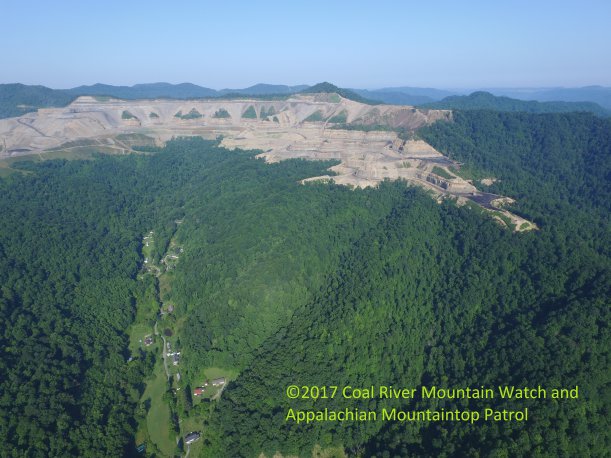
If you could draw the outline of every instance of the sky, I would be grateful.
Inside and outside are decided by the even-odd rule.
[[[76,1],[0,0],[2,24],[0,63],[0,83],[40,84],[58,89],[97,83],[124,85],[155,82],[189,82],[216,89],[246,87],[260,82],[293,85],[328,81],[342,87],[369,88],[408,86],[454,89],[502,87],[575,87],[591,85],[611,86],[611,1],[486,0],[320,1],[229,1],[148,1],[132,0]]]

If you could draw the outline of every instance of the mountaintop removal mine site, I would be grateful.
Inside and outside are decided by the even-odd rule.
[[[267,100],[246,98],[234,99],[178,100],[122,100],[105,97],[81,96],[66,107],[42,109],[19,117],[0,120],[0,159],[62,151],[77,150],[85,148],[119,154],[131,152],[133,146],[162,145],[174,136],[201,136],[209,139],[222,138],[221,145],[227,148],[256,149],[263,151],[258,155],[270,163],[293,158],[316,160],[336,160],[340,163],[330,168],[331,174],[306,180],[332,180],[338,184],[360,187],[374,186],[386,179],[394,180],[401,179],[429,190],[436,199],[453,198],[460,204],[473,202],[486,210],[501,223],[513,226],[515,230],[536,229],[535,225],[504,208],[514,201],[510,198],[479,191],[472,181],[460,177],[460,164],[446,157],[414,134],[418,128],[437,121],[452,122],[452,113],[448,110],[429,110],[407,106],[366,104],[347,99],[333,93],[301,94]]]

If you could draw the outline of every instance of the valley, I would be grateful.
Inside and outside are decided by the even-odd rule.
[[[611,63],[611,2],[369,2],[3,2],[3,47],[0,80],[0,458],[611,458]]]
[[[1,381],[4,420],[0,438],[9,453],[25,450],[35,456],[87,456],[93,448],[113,457],[137,453],[146,456],[305,456],[327,453],[337,456],[375,456],[388,452],[400,456],[440,456],[449,435],[458,448],[451,456],[464,456],[464,450],[510,447],[516,437],[540,436],[528,449],[575,456],[583,441],[594,451],[605,424],[598,412],[606,406],[599,393],[604,385],[608,314],[607,197],[608,123],[590,116],[454,113],[452,123],[433,123],[417,131],[422,138],[395,139],[388,155],[407,153],[404,162],[428,161],[425,167],[441,179],[457,170],[448,152],[456,153],[456,162],[478,182],[485,170],[490,196],[482,197],[482,206],[502,195],[522,196],[514,205],[540,225],[540,230],[514,234],[482,215],[483,207],[468,202],[460,207],[448,198],[437,202],[421,187],[384,179],[375,187],[352,187],[306,179],[324,176],[339,161],[256,160],[261,150],[230,149],[194,136],[167,141],[164,147],[126,154],[48,153],[8,158],[7,178],[0,180],[0,250],[0,312],[7,378]],[[290,384],[415,387],[434,384],[444,388],[501,384],[523,386],[542,384],[554,376],[562,386],[578,385],[588,403],[522,405],[530,411],[529,424],[461,426],[388,422],[295,425],[285,422],[287,410],[316,410],[306,402],[288,402],[283,392]],[[332,399],[319,408],[371,410],[368,399]],[[436,406],[392,397],[383,408],[420,410]],[[577,425],[581,442],[556,440],[576,436],[561,427],[563,417]],[[541,131],[554,146],[569,138],[563,150],[536,143]],[[500,399],[489,407],[498,412],[507,408]],[[485,126],[485,135],[472,135],[472,126]],[[28,418],[28,411],[48,413]]]

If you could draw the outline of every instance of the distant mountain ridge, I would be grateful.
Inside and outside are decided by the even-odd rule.
[[[381,102],[377,100],[368,99],[362,96],[351,90],[347,89],[340,88],[330,83],[326,82],[323,82],[307,88],[301,91],[301,93],[335,93],[339,95],[344,98],[362,103],[369,104],[380,104]]]
[[[607,110],[611,110],[611,87],[595,86],[587,86],[578,88],[545,88],[519,89],[503,88],[487,89],[487,91],[500,96],[505,96],[522,100],[534,100],[542,102],[553,101],[578,102],[593,102],[598,104]]]
[[[291,94],[302,91],[308,88],[308,85],[299,85],[293,86],[268,84],[260,83],[243,89],[225,89],[216,92],[220,95],[227,94],[263,95]]]
[[[190,83],[182,83],[178,84],[162,83],[137,84],[133,86],[114,86],[100,83],[89,86],[81,86],[63,91],[75,96],[86,95],[91,95],[110,96],[125,99],[132,99],[155,98],[165,97],[181,99],[208,97],[218,96],[218,91]]]
[[[411,96],[415,96],[426,97],[432,99],[432,101],[437,101],[449,96],[456,95],[460,95],[458,92],[452,91],[433,88],[422,88],[406,86],[401,86],[399,87],[388,87],[375,90],[372,92],[390,93],[388,92],[406,94]]]
[[[487,93],[479,91],[469,96],[461,95],[455,92],[431,88],[399,87],[392,87],[373,90],[359,89],[343,89],[329,83],[321,83],[314,86],[302,85],[257,84],[243,89],[227,89],[217,90],[190,83],[175,84],[159,82],[155,83],[138,84],[131,86],[114,86],[100,83],[63,90],[53,89],[44,86],[26,85],[18,83],[8,84],[0,84],[0,118],[15,117],[41,108],[66,106],[79,96],[85,95],[114,97],[128,100],[158,98],[180,99],[248,96],[257,97],[273,96],[282,97],[296,93],[335,92],[343,97],[364,103],[373,104],[383,103],[397,105],[411,105],[432,108],[465,109],[489,109],[499,111],[522,111],[534,113],[551,112],[586,111],[602,116],[609,116],[611,111],[611,88],[596,86],[576,88],[524,89],[490,89]]]
[[[432,88],[403,87],[389,87],[367,91],[373,93],[368,96],[390,103],[402,103],[402,99],[384,95],[389,93],[398,94],[405,94],[411,97],[420,96],[432,99],[415,103],[420,104],[442,100],[447,97],[465,95],[474,92],[484,91],[497,96],[503,96],[524,101],[553,102],[593,102],[607,110],[611,110],[611,87],[597,86],[591,86],[568,88],[560,87],[538,88],[474,88],[467,90],[443,90]],[[361,90],[354,90],[362,95]]]
[[[400,105],[419,105],[432,102],[439,100],[437,99],[423,95],[414,95],[398,91],[396,92],[388,90],[374,90],[352,89],[350,90],[361,96],[368,99],[377,100],[387,104]]]
[[[217,90],[188,83],[173,84],[161,82],[157,83],[137,84],[133,86],[115,86],[104,84],[98,84],[87,86],[81,86],[64,91],[76,95],[98,95],[109,96],[126,99],[162,98],[183,99],[217,97],[236,94],[245,95],[272,95],[297,93],[309,87],[305,85],[290,86],[284,85],[265,84],[261,83],[245,88]]]
[[[590,112],[602,117],[609,117],[611,113],[594,102],[571,102],[557,101],[549,102],[527,101],[515,99],[503,96],[496,96],[488,92],[478,91],[466,96],[449,96],[440,101],[420,105],[421,108],[465,110],[487,110],[509,112],[546,113],[579,112]]]

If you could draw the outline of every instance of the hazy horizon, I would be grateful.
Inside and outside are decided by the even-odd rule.
[[[12,37],[11,45],[4,48],[1,83],[19,82],[61,89],[98,83],[127,86],[154,81],[176,83],[187,82],[216,89],[248,87],[258,83],[297,85],[328,81],[339,86],[369,89],[406,86],[466,91],[477,88],[571,88],[589,86],[611,86],[611,62],[608,58],[611,29],[606,26],[611,13],[611,3],[600,1],[589,1],[586,6],[570,1],[543,1],[534,3],[519,0],[507,4],[473,1],[466,3],[442,1],[434,5],[404,2],[329,2],[313,1],[306,4],[288,4],[281,2],[225,2],[221,4],[189,1],[171,5],[161,2],[107,2],[92,4],[74,1],[44,2],[4,2],[5,36]]]
[[[343,88],[349,88],[369,90],[374,91],[374,90],[389,89],[404,87],[410,87],[421,89],[441,90],[451,92],[490,91],[501,90],[524,91],[527,93],[531,91],[549,90],[556,89],[581,89],[590,87],[611,88],[611,85],[592,84],[576,86],[507,86],[473,87],[417,86],[408,84],[398,84],[394,86],[361,87],[353,86],[340,86]],[[309,83],[299,83],[289,84],[281,82],[271,82],[261,81],[254,83],[241,86],[225,87],[213,87],[205,83],[198,83],[190,81],[179,81],[175,82],[165,81],[144,81],[131,84],[109,83],[102,81],[98,81],[93,83],[79,84],[73,86],[59,87],[52,86],[40,83],[25,83],[22,81],[12,81],[0,82],[0,84],[14,84],[37,85],[44,86],[53,89],[71,89],[83,86],[92,86],[98,84],[120,87],[132,87],[138,85],[169,84],[173,85],[188,84],[193,84],[205,88],[212,89],[218,91],[235,89],[238,90],[249,88],[260,84],[273,85],[296,86],[305,85],[312,86],[319,83],[326,82],[336,85],[333,81],[320,81]]]

